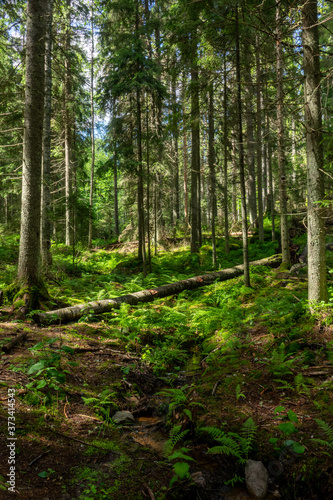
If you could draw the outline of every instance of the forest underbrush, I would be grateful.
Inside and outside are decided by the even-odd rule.
[[[123,304],[119,310],[99,316],[87,314],[76,324],[38,327],[30,319],[20,320],[8,315],[10,303],[6,296],[1,312],[0,335],[0,439],[4,446],[8,437],[8,394],[15,395],[16,488],[20,498],[79,499],[231,499],[250,498],[244,483],[244,466],[248,459],[262,461],[269,473],[267,499],[333,499],[332,463],[333,441],[333,339],[332,286],[329,282],[330,303],[319,307],[315,315],[308,314],[306,273],[258,267],[251,269],[251,288],[244,287],[242,277],[136,306]],[[192,255],[186,247],[160,251],[152,259],[152,272],[144,278],[135,254],[108,248],[85,249],[54,245],[53,265],[47,272],[47,287],[55,307],[62,303],[68,305],[118,296],[172,282],[211,271],[211,245],[208,239],[198,254]],[[15,276],[18,240],[13,237],[0,242],[1,289],[5,290]],[[225,255],[223,239],[218,242],[218,265],[221,270],[242,262],[241,240],[232,238],[230,255]],[[250,243],[250,261],[276,253],[276,243]],[[7,498],[8,459],[2,454],[0,461],[0,498]],[[5,349],[14,337],[26,333],[21,342],[12,348]],[[333,269],[332,255],[328,252],[328,266]],[[304,235],[295,242],[304,246]]]

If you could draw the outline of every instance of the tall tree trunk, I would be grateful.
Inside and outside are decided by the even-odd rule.
[[[172,128],[173,150],[174,157],[173,166],[173,219],[176,225],[179,221],[180,215],[180,207],[179,184],[179,165],[178,142],[179,134],[178,130],[177,109],[177,79],[175,73],[172,79]]]
[[[194,253],[199,251],[201,238],[200,215],[200,132],[200,127],[199,123],[200,118],[199,101],[199,70],[197,61],[196,32],[193,33],[194,43],[192,43],[192,48],[194,48],[193,58],[191,68],[191,252]]]
[[[208,140],[209,144],[208,158],[210,179],[209,185],[210,203],[211,228],[212,238],[212,262],[214,268],[217,262],[216,253],[216,245],[215,222],[217,212],[216,191],[216,184],[215,161],[215,153],[214,136],[215,132],[214,121],[214,94],[213,83],[211,83],[209,90],[209,110],[208,114],[209,126],[209,136]]]
[[[268,201],[268,208],[271,212],[272,232],[272,241],[276,241],[275,224],[275,205],[274,194],[273,183],[272,160],[272,152],[270,132],[269,122],[269,118],[267,115],[266,119],[267,123],[267,128],[266,126],[268,140],[267,143],[267,149],[268,153],[267,155],[268,179],[269,185],[268,194],[269,192]]]
[[[245,89],[246,115],[246,130],[247,152],[246,156],[248,169],[248,180],[247,187],[248,197],[249,217],[251,226],[257,226],[257,214],[256,191],[255,166],[254,144],[253,101],[253,95],[254,87],[252,83],[251,71],[252,61],[250,52],[247,47],[244,52],[245,60],[245,78],[246,82]]]
[[[261,111],[262,105],[261,72],[260,55],[260,39],[257,34],[256,41],[256,66],[257,108],[257,177],[258,199],[258,216],[259,238],[260,241],[264,241],[263,213],[263,199],[262,176],[262,115]]]
[[[67,26],[65,48],[66,52],[65,59],[65,118],[64,122],[65,134],[65,241],[66,245],[71,245],[73,242],[73,228],[72,185],[72,118],[70,109],[71,105],[72,89],[71,63],[70,58],[71,34],[71,15],[70,11],[71,7],[71,0],[67,0],[67,7],[68,11],[67,18]]]
[[[147,176],[147,186],[146,190],[147,200],[146,204],[147,218],[147,244],[148,264],[148,269],[150,274],[152,271],[151,253],[150,220],[150,160],[149,137],[149,100],[147,95],[147,102],[146,125],[146,154]]]
[[[303,44],[305,87],[304,85],[305,104],[306,143],[307,161],[308,218],[308,299],[313,313],[313,304],[323,301],[327,301],[326,265],[325,246],[325,236],[322,209],[318,203],[324,199],[324,191],[322,174],[323,168],[323,151],[321,93],[321,87],[319,39],[319,33],[317,21],[317,0],[305,0],[302,6],[302,40]]]
[[[185,104],[183,104],[183,144],[183,152],[184,174],[184,211],[186,230],[189,226],[188,199],[188,161],[187,140],[186,119],[186,115]],[[182,85],[182,94],[183,103],[185,103],[185,94],[186,82],[184,74]]]
[[[278,157],[279,194],[280,202],[280,222],[281,238],[282,260],[284,264],[289,265],[290,261],[289,235],[288,230],[287,203],[286,178],[284,140],[284,129],[283,106],[283,61],[282,42],[280,6],[280,0],[276,0],[276,51],[277,59],[276,63],[277,81],[277,135]]]
[[[243,245],[243,254],[244,276],[244,283],[246,287],[250,287],[249,263],[248,252],[248,227],[247,218],[246,195],[245,181],[244,164],[243,138],[242,125],[242,103],[240,62],[239,31],[238,11],[238,7],[236,6],[236,60],[236,69],[237,91],[237,104],[238,126],[239,159],[240,186],[241,190],[242,227]]]
[[[118,174],[117,163],[117,159],[115,159],[114,168],[113,166],[114,180],[114,214],[115,232],[115,236],[119,236],[120,232],[119,223],[119,218],[118,197]]]
[[[143,167],[142,142],[142,122],[141,99],[141,94],[139,86],[137,86],[136,93],[136,102],[137,124],[137,147],[138,169],[138,189],[137,193],[138,205],[138,221],[139,237],[138,256],[143,264],[143,271],[145,277],[147,274],[146,257],[145,240],[145,226],[144,203],[144,190]],[[136,36],[139,37],[139,0],[136,0]],[[140,63],[138,59],[137,64],[137,72],[140,73]]]
[[[41,234],[41,247],[42,265],[45,270],[52,262],[52,259],[50,250],[51,246],[52,222],[51,224],[51,197],[50,193],[51,177],[51,118],[52,96],[52,33],[53,11],[53,0],[47,0],[46,5],[47,10],[46,17],[45,58],[45,90],[43,136],[42,176]]]
[[[43,124],[44,106],[40,104],[44,102],[45,64],[45,38],[47,7],[45,0],[28,0],[27,7],[26,63],[25,105],[24,116],[23,161],[22,186],[21,223],[18,269],[18,280],[21,284],[30,286],[39,285],[41,280],[40,271],[40,241],[41,189],[42,156],[43,136]]]
[[[89,217],[88,240],[88,247],[90,248],[92,244],[92,220],[93,204],[94,182],[95,156],[95,136],[94,132],[95,124],[94,94],[94,52],[95,48],[94,39],[94,0],[91,0],[91,55],[90,76],[90,80],[91,90],[90,94],[91,106],[91,161],[90,184],[89,207]]]
[[[238,219],[237,206],[237,175],[236,154],[236,139],[234,135],[232,138],[232,217],[233,223],[236,223]]]
[[[224,157],[223,164],[224,162],[223,171],[224,185],[223,189],[224,201],[224,221],[225,243],[225,251],[228,255],[230,251],[229,244],[229,224],[228,217],[229,219],[228,202],[228,107],[227,84],[226,55],[226,53],[224,53],[224,80],[223,103],[223,112],[224,116],[223,133],[223,139]]]

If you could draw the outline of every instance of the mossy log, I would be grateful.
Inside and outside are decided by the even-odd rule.
[[[34,321],[40,325],[61,324],[77,320],[87,313],[99,314],[109,312],[120,307],[121,304],[126,303],[134,306],[140,302],[146,302],[180,293],[185,290],[190,290],[209,285],[216,281],[225,281],[239,276],[243,274],[243,265],[239,265],[234,267],[215,272],[160,286],[154,289],[148,289],[114,298],[90,302],[56,310],[43,313],[35,313],[33,317]],[[281,255],[275,255],[271,257],[249,263],[252,266],[262,266],[277,267],[282,263]]]

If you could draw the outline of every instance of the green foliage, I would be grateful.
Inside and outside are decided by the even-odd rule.
[[[188,433],[190,431],[187,429],[182,431],[182,425],[176,425],[171,428],[169,435],[169,438],[166,442],[164,446],[164,453],[169,461],[182,460],[182,462],[177,461],[173,465],[173,467],[175,474],[171,480],[169,486],[171,487],[176,481],[185,479],[190,477],[189,471],[190,465],[186,462],[195,460],[187,453],[191,450],[186,447],[182,447],[175,450],[175,449]]]
[[[208,453],[217,454],[223,454],[236,457],[239,463],[246,463],[249,457],[249,453],[252,449],[254,437],[257,429],[257,427],[252,418],[250,417],[243,424],[239,434],[231,431],[225,432],[224,430],[214,427],[204,427],[200,430],[207,432],[213,439],[219,443],[219,445],[213,447],[208,450]]]
[[[295,358],[291,358],[291,354],[286,353],[286,345],[282,342],[277,348],[272,351],[271,359],[268,359],[268,368],[269,372],[273,375],[284,376],[292,374],[291,368],[292,368],[295,362]]]
[[[298,418],[296,414],[290,409],[283,417],[285,421],[279,424],[278,427],[279,431],[282,433],[282,437],[283,441],[281,443],[281,438],[274,437],[269,439],[269,443],[274,445],[274,450],[281,452],[288,453],[288,450],[291,450],[295,453],[300,455],[305,452],[305,447],[298,442],[290,439],[291,434],[296,434],[298,431],[294,424],[298,424]],[[279,415],[286,412],[285,406],[278,406],[274,412],[275,415]]]
[[[333,427],[332,427],[328,424],[322,420],[318,419],[315,419],[316,422],[320,429],[325,433],[326,439],[313,438],[312,440],[317,443],[327,448],[330,448],[330,450],[333,450]],[[328,453],[326,452],[322,452],[330,456],[332,456],[332,452]]]
[[[169,418],[177,412],[178,416],[178,419],[184,419],[184,416],[191,421],[193,420],[192,410],[196,407],[200,407],[204,409],[204,405],[198,402],[192,401],[189,399],[189,395],[188,386],[184,386],[180,388],[175,388],[165,389],[156,394],[169,397],[170,401],[168,407],[168,412]]]
[[[67,370],[61,367],[61,362],[65,352],[67,354],[72,354],[76,351],[70,347],[63,345],[57,348],[52,348],[52,345],[60,340],[57,338],[53,338],[39,342],[30,349],[32,353],[40,358],[37,362],[33,363],[27,370],[27,374],[31,376],[34,379],[28,383],[26,387],[35,391],[36,395],[42,399],[44,402],[52,402],[52,391],[59,391],[61,385],[65,382]],[[39,391],[44,391],[46,395],[44,393]]]
[[[96,414],[102,417],[106,423],[110,424],[112,421],[110,413],[114,410],[118,410],[118,405],[116,402],[116,393],[112,392],[108,389],[104,389],[97,397],[86,397],[82,396],[84,403],[93,407],[96,412]]]

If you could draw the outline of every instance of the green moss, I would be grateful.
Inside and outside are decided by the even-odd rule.
[[[279,270],[280,272],[289,271],[290,267],[290,263],[282,263],[279,268]]]

